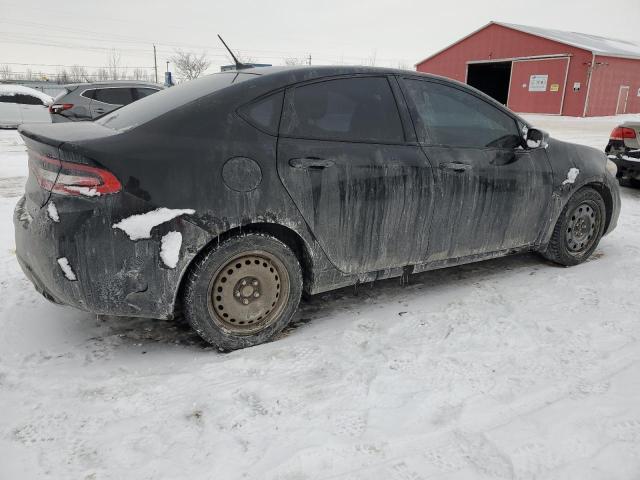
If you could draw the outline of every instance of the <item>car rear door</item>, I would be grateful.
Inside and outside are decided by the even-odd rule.
[[[289,88],[286,92],[277,153],[278,172],[286,188],[324,252],[336,267],[345,273],[361,273],[421,262],[427,250],[431,208],[433,178],[430,164],[418,145],[403,101],[399,93],[396,78],[383,76],[355,76],[320,80]],[[401,102],[399,110],[396,99]]]
[[[96,88],[91,101],[90,108],[92,118],[96,118],[123,106],[133,102],[134,100],[132,90],[130,87],[105,87],[103,88]]]
[[[522,133],[516,119],[481,97],[452,84],[412,77],[402,80],[419,139],[427,156],[435,167],[435,197],[433,219],[429,245],[429,260],[439,260],[512,249],[536,243],[547,223],[553,186],[551,167],[543,148],[525,150],[522,146]]]

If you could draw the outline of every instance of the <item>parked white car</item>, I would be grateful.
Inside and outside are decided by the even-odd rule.
[[[50,123],[51,119],[48,109],[54,98],[35,89],[19,85],[9,84],[0,84],[0,128],[15,128],[24,123]]]

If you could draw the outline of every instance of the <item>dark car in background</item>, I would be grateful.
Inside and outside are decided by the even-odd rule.
[[[59,123],[73,121],[93,120],[105,114],[155,93],[166,87],[155,83],[136,81],[113,81],[109,82],[82,83],[63,85],[64,91],[55,98],[54,103],[49,107],[52,123]]]
[[[609,141],[605,149],[605,151],[616,165],[617,171],[616,175],[621,185],[627,185],[636,187],[640,187],[640,120],[634,121],[627,121],[618,126],[611,132]]]
[[[606,155],[596,149],[554,140],[478,90],[448,79],[408,71],[359,67],[268,67],[215,74],[157,93],[91,122],[21,127],[31,166],[25,195],[17,204],[14,217],[17,257],[26,274],[41,293],[53,301],[100,314],[170,318],[179,310],[204,339],[227,351],[260,343],[275,337],[292,319],[303,291],[314,294],[345,286],[533,250],[562,265],[575,265],[589,258],[603,235],[616,227],[620,206],[618,184],[606,168]]]

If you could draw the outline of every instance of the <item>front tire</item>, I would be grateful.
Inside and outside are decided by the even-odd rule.
[[[299,261],[290,248],[276,238],[263,234],[253,233],[227,239],[205,254],[191,269],[186,280],[183,299],[185,317],[196,332],[209,343],[223,350],[229,351],[256,345],[270,340],[286,327],[297,310],[302,291],[302,274]]]
[[[597,247],[604,232],[606,217],[605,203],[601,195],[594,188],[586,187],[581,189],[572,196],[565,206],[557,221],[550,241],[546,250],[543,254],[546,258],[556,263],[567,266],[577,265],[585,261]]]

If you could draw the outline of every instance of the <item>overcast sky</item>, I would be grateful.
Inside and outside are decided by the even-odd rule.
[[[85,65],[92,68],[106,65],[110,49],[120,53],[122,65],[130,67],[153,67],[152,43],[157,45],[160,72],[164,70],[165,62],[177,48],[207,53],[213,63],[211,71],[227,61],[215,34],[220,33],[231,47],[245,58],[258,62],[283,64],[284,58],[312,56],[312,63],[364,64],[374,60],[376,65],[413,68],[413,64],[492,20],[587,33],[639,42],[640,0],[534,0],[528,1],[460,0],[436,2],[423,1],[323,1],[279,0],[272,1],[158,0],[154,1],[118,0],[93,1],[89,0],[0,0],[0,64],[10,63],[14,72],[28,68],[17,64],[31,64],[34,70],[55,72],[58,65]]]

